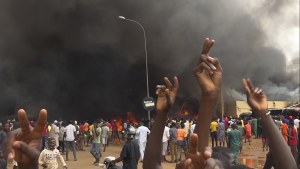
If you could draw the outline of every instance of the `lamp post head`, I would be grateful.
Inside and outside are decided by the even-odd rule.
[[[126,18],[123,16],[118,16],[119,19],[121,19],[125,20]]]

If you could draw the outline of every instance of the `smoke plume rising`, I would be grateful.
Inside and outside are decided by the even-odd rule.
[[[140,117],[145,117],[146,113],[142,107],[142,100],[146,95],[145,58],[143,33],[138,25],[116,18],[120,15],[139,21],[146,29],[148,49],[149,79],[150,95],[154,97],[155,85],[163,82],[163,76],[173,77],[175,75],[179,76],[181,88],[175,109],[179,108],[186,98],[193,96],[198,97],[199,89],[192,74],[192,69],[196,62],[202,46],[203,38],[208,37],[214,38],[216,43],[212,50],[211,55],[220,59],[224,70],[224,86],[228,86],[227,98],[240,99],[238,96],[241,91],[241,78],[248,77],[270,94],[269,99],[286,100],[299,100],[299,61],[291,72],[287,64],[290,60],[299,60],[299,48],[291,56],[287,56],[288,49],[277,45],[271,37],[272,32],[281,32],[287,28],[291,27],[299,30],[299,13],[289,15],[282,9],[292,6],[299,8],[294,0],[278,1],[271,3],[263,1],[253,5],[235,0],[222,1],[212,0],[190,0],[186,1],[178,0],[149,1],[119,0],[114,1],[94,0],[41,1],[35,0],[12,0],[0,2],[0,85],[2,92],[0,99],[1,114],[14,114],[21,107],[34,114],[41,108],[48,109],[50,118],[68,118],[93,119],[99,116],[104,118],[124,115],[129,111]],[[277,18],[279,27],[272,29],[268,23],[273,18]]]

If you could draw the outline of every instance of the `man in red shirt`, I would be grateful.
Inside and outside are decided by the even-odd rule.
[[[297,165],[298,163],[298,151],[297,147],[298,141],[298,136],[295,126],[294,128],[294,123],[291,119],[289,126],[288,137],[288,141],[291,151],[296,162]]]
[[[111,139],[114,144],[117,138],[120,143],[120,140],[117,125],[116,120],[113,120],[112,124],[111,122],[112,130],[112,139]]]
[[[42,132],[42,144],[41,151],[44,150],[45,146],[46,139],[47,129],[48,125],[46,124],[45,124]]]

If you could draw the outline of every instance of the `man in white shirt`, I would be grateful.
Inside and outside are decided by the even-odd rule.
[[[140,150],[141,157],[141,161],[143,161],[145,148],[146,146],[147,141],[147,137],[150,133],[150,131],[147,127],[146,128],[142,122],[141,125],[137,130],[136,132],[139,136],[138,142]]]
[[[189,133],[190,125],[190,123],[188,119],[187,119],[185,123],[183,124],[185,125],[184,129],[185,129],[187,133]]]
[[[69,121],[69,125],[65,127],[65,131],[66,139],[65,137],[66,145],[66,161],[70,160],[69,159],[68,156],[69,146],[73,147],[72,148],[74,159],[74,161],[77,161],[76,154],[75,143],[76,129],[74,125],[73,126],[72,121]]]
[[[196,123],[193,123],[191,126],[191,133],[194,133],[194,128],[195,130]]]
[[[49,135],[50,137],[55,139],[56,143],[55,149],[56,148],[59,146],[59,138],[58,140],[59,136],[59,130],[58,125],[57,127],[58,121],[56,120],[53,121],[55,122],[51,125],[51,129]]]
[[[169,132],[170,128],[166,126],[165,126],[162,139],[162,147],[163,145],[162,152],[162,162],[167,162],[169,161],[165,159],[167,158],[165,157],[168,145],[168,141],[170,137],[170,133]]]
[[[101,142],[102,144],[104,149],[103,150],[104,153],[106,151],[106,148],[108,143],[109,129],[107,126],[107,122],[104,122],[102,126],[101,137]]]
[[[62,153],[63,155],[65,151],[64,145],[65,137],[65,133],[64,135],[65,131],[65,124],[66,123],[62,122],[60,127],[59,130],[59,144],[58,151],[59,149]]]
[[[299,116],[297,116],[294,120],[294,125],[296,128],[297,130],[299,127]]]

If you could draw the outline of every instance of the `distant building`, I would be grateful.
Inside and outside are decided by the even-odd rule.
[[[242,113],[248,112],[252,112],[251,108],[249,107],[247,102],[245,101],[233,101],[235,102],[225,103],[224,108],[224,116],[228,116],[237,117]],[[268,101],[268,106],[269,110],[280,110],[300,103],[299,101]]]

